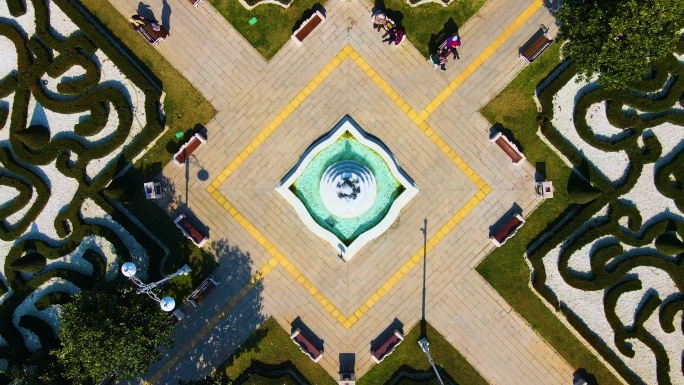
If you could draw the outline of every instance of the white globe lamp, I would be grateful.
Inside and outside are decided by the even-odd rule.
[[[175,301],[172,297],[168,297],[168,296],[161,299],[160,303],[161,309],[167,312],[168,312],[172,311],[175,307]]]
[[[125,277],[130,277],[128,278],[135,276],[137,269],[134,263],[130,262],[127,262],[122,265],[121,269],[122,273]]]

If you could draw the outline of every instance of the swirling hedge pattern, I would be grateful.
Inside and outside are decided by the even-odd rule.
[[[24,255],[37,252],[49,260],[60,258],[76,250],[85,238],[93,235],[104,238],[112,245],[121,261],[130,261],[132,257],[124,240],[110,227],[88,223],[81,212],[84,200],[90,199],[112,216],[114,226],[122,226],[154,259],[149,260],[149,271],[152,278],[157,278],[160,260],[164,253],[146,234],[108,202],[101,192],[111,179],[164,129],[158,117],[160,90],[134,65],[67,0],[28,0],[35,13],[35,33],[29,36],[17,21],[10,17],[0,17],[0,35],[13,43],[17,54],[16,70],[0,80],[0,98],[12,97],[11,110],[0,103],[0,130],[9,130],[9,140],[0,141],[0,185],[18,190],[17,196],[0,206],[0,239],[12,245],[5,258],[3,272],[7,285],[0,288],[5,295],[0,307],[0,335],[6,342],[0,349],[0,359],[21,363],[30,355],[21,333],[15,326],[13,318],[16,308],[37,288],[56,276],[71,282],[80,288],[88,288],[106,276],[106,257],[94,249],[89,249],[81,256],[93,266],[93,274],[89,275],[65,267],[45,269],[35,274],[28,274],[13,270],[10,265]],[[44,146],[36,150],[25,146],[17,134],[28,127],[29,101],[32,97],[46,109],[57,113],[84,116],[74,128],[74,136],[53,138]],[[57,170],[65,176],[78,181],[78,189],[69,203],[60,210],[54,222],[55,231],[60,238],[55,240],[28,230],[45,207],[53,190],[61,186],[50,186],[42,176],[41,166],[55,162]],[[147,120],[141,133],[122,151],[123,144],[131,134],[133,122],[133,107],[121,89],[108,82],[102,82],[99,62],[95,55],[98,50],[105,54],[145,96],[144,107]],[[57,339],[51,326],[38,317],[24,314],[17,323],[37,335],[43,348],[55,347]],[[53,34],[50,23],[50,7],[58,7],[81,29],[65,38]],[[83,76],[62,81],[57,86],[58,95],[44,87],[41,78],[46,75],[57,79],[74,66],[81,66],[86,71]],[[98,134],[106,125],[113,110],[119,119],[115,132],[98,141],[96,146],[86,146],[80,137]],[[89,162],[117,153],[117,157],[92,179],[85,173]],[[68,301],[70,297],[58,291],[45,296],[35,303],[39,310]],[[21,0],[8,0],[7,5],[13,18],[27,14],[27,4]],[[11,223],[6,218],[21,212],[23,216]]]
[[[591,180],[602,192],[600,197],[585,205],[569,207],[568,211],[577,213],[562,226],[557,226],[563,219],[558,219],[547,228],[542,243],[527,254],[533,268],[532,281],[534,287],[555,309],[562,313],[573,327],[630,383],[645,383],[620,357],[635,357],[630,340],[638,340],[652,352],[655,358],[657,383],[672,384],[672,373],[682,372],[682,357],[669,357],[662,343],[643,324],[652,316],[656,316],[664,333],[682,332],[682,311],[684,307],[684,272],[682,268],[683,250],[678,240],[684,238],[684,224],[681,220],[684,209],[684,146],[679,142],[670,154],[663,154],[663,146],[655,135],[643,137],[644,131],[664,123],[671,123],[684,129],[684,114],[681,109],[684,99],[684,64],[674,56],[655,66],[651,74],[641,82],[619,92],[599,88],[581,95],[576,101],[574,113],[575,129],[584,142],[605,152],[625,151],[629,161],[627,176],[614,185],[608,179],[596,178]],[[615,336],[616,352],[603,343],[583,320],[547,286],[547,273],[542,259],[559,246],[558,270],[565,284],[582,291],[603,292],[603,307],[594,311],[604,314]],[[587,160],[550,124],[553,117],[553,97],[577,72],[571,64],[538,94],[542,110],[539,116],[542,134],[577,168]],[[655,186],[658,192],[675,203],[680,213],[661,213],[644,223],[640,211],[619,198],[634,188],[646,164],[655,163]],[[626,326],[617,314],[618,300],[629,292],[645,289],[638,275],[629,273],[639,267],[648,267],[666,274],[680,292],[662,299],[656,290],[647,290],[634,315],[633,323]],[[586,115],[591,105],[606,102],[606,115],[611,125],[624,131],[613,141],[595,134],[587,124]],[[589,256],[590,271],[579,273],[570,268],[570,258],[574,253],[591,244]],[[666,241],[675,244],[668,248],[655,246]],[[608,215],[596,217],[597,213],[607,208]],[[684,52],[684,42],[679,42],[678,53]],[[598,168],[591,164],[595,175],[600,175]],[[679,361],[678,367],[671,367],[670,363]]]

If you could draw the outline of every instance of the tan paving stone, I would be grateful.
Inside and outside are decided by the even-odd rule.
[[[203,376],[226,357],[267,317],[272,315],[287,331],[297,316],[325,341],[325,355],[320,364],[333,376],[338,372],[338,353],[355,352],[357,377],[371,369],[370,342],[396,318],[403,323],[405,333],[417,323],[422,315],[423,239],[422,227],[427,219],[427,239],[431,241],[479,189],[350,57],[342,61],[306,99],[282,119],[278,118],[291,102],[348,44],[417,115],[531,4],[530,0],[490,0],[460,31],[464,43],[458,61],[449,63],[447,72],[435,71],[408,41],[398,47],[385,45],[367,20],[372,6],[368,1],[325,3],[328,19],[300,48],[290,41],[268,63],[206,2],[196,10],[184,2],[172,3],[171,36],[158,49],[216,108],[219,114],[206,126],[209,141],[194,154],[188,169],[169,164],[162,172],[172,183],[185,210],[210,227],[211,240],[228,242],[250,257],[249,275],[268,265],[276,253],[288,263],[275,263],[263,280],[240,301],[232,300],[247,278],[231,271],[231,253],[216,255],[220,265],[220,292],[175,330],[176,346],[165,354],[165,359],[151,367],[147,378],[160,383]],[[523,66],[516,48],[542,24],[553,25],[553,18],[542,7],[427,117],[426,123],[492,190],[427,253],[427,319],[493,384],[558,384],[570,381],[572,369],[472,270],[493,247],[488,239],[490,226],[516,203],[527,216],[537,205],[531,187],[533,166],[516,166],[489,140],[490,126],[476,111],[507,84]],[[308,231],[274,187],[312,142],[347,114],[351,115],[364,130],[380,138],[393,152],[398,162],[420,187],[420,192],[403,210],[392,228],[365,247],[349,263],[340,262],[331,246]],[[275,118],[277,125],[216,190],[245,218],[241,224],[213,199],[206,189]],[[347,319],[362,308],[365,313],[347,329],[287,269],[296,270]],[[137,0],[110,0],[125,17],[137,7]],[[414,258],[418,258],[397,282],[392,277]],[[235,304],[222,319],[216,315],[231,302]],[[200,168],[209,172],[209,180],[197,180]],[[394,283],[386,294],[379,296],[386,281]],[[162,6],[155,3],[150,7],[159,18]],[[263,239],[256,239],[245,224],[259,232]],[[374,303],[369,309],[364,304],[372,298]],[[263,248],[266,240],[274,249]],[[233,327],[239,320],[245,327]],[[173,369],[160,371],[167,364]]]

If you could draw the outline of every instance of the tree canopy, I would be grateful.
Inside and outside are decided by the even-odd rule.
[[[170,336],[173,326],[170,322],[170,316],[162,311],[157,303],[144,295],[136,294],[134,288],[127,283],[115,281],[75,295],[74,301],[64,305],[59,332],[62,348],[54,352],[64,370],[64,376],[76,383],[100,383],[112,370],[116,370],[119,378],[130,378],[146,373],[149,364],[161,357],[156,347],[169,347],[173,344]]]
[[[568,41],[563,51],[574,60],[581,78],[587,79],[599,74],[599,83],[610,88],[623,88],[630,83],[640,81],[643,75],[650,71],[654,63],[672,54],[680,37],[684,7],[684,0],[566,0],[562,8],[555,16],[560,24],[560,36]]]

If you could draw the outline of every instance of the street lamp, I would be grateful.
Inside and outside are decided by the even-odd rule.
[[[427,356],[430,363],[431,364],[434,371],[437,376],[438,380],[441,385],[445,385],[444,384],[431,356],[429,352],[429,343],[427,339],[428,338],[423,338],[418,341],[418,343],[422,350]]]
[[[175,300],[169,296],[159,299],[153,291],[154,288],[175,277],[181,275],[187,275],[191,270],[189,266],[185,265],[172,274],[167,276],[159,281],[148,284],[144,284],[141,280],[136,277],[137,268],[133,262],[127,262],[122,265],[121,270],[123,275],[131,280],[138,287],[137,294],[146,294],[161,305],[162,310],[169,312],[175,308]]]

